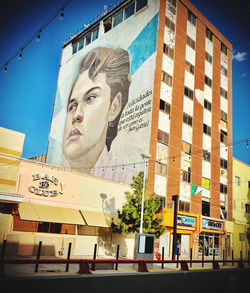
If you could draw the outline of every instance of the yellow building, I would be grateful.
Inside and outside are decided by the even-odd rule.
[[[242,162],[235,158],[233,158],[233,209],[234,231],[233,244],[234,254],[236,258],[240,258],[240,252],[242,250],[243,258],[247,258],[247,254],[249,249],[250,239],[250,167],[247,163]]]
[[[25,134],[1,127],[0,128],[0,246],[4,238],[6,238],[7,233],[11,230],[12,217],[10,213],[12,203],[17,203],[22,201],[23,197],[16,194],[16,182],[18,178],[19,170],[19,166],[20,160],[22,153]]]
[[[25,134],[1,127],[0,128],[0,161],[1,165],[0,170],[0,192],[11,193],[15,193],[16,183],[18,172],[19,158],[21,157]]]

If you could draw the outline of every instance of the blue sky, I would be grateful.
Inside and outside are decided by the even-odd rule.
[[[0,71],[0,126],[22,132],[26,134],[22,156],[28,158],[46,152],[55,93],[62,45],[67,38],[96,16],[103,10],[104,6],[116,2],[109,0],[73,0],[64,11],[64,19],[60,21],[59,16],[41,33],[40,42],[33,41],[23,51],[23,59],[15,58],[7,67],[7,73]],[[250,2],[243,0],[234,1],[222,0],[218,1],[190,0],[198,8],[233,45],[233,142],[250,138],[250,121],[249,117],[250,101],[249,87],[250,81],[250,29],[246,24],[250,14]],[[7,0],[3,6],[1,2],[0,15],[0,30],[1,34],[0,51],[0,66],[2,66],[67,0],[25,0],[21,1]],[[233,156],[250,165],[250,140],[249,147],[244,143],[233,145]]]

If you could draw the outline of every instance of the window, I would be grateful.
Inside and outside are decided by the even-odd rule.
[[[169,138],[169,134],[161,130],[158,130],[158,135],[157,140],[162,143],[168,145]]]
[[[162,80],[161,78],[162,81],[170,86],[172,86],[172,76],[171,76],[167,73],[164,71],[162,71]]]
[[[164,176],[167,176],[167,165],[165,163],[157,162],[156,160],[155,169],[156,174]]]
[[[187,87],[185,85],[184,91],[184,95],[190,98],[191,99],[193,99],[193,91]]]
[[[245,204],[245,211],[246,213],[250,213],[250,204]]]
[[[147,5],[147,0],[137,0],[136,3],[136,12],[137,12],[143,8]]]
[[[112,27],[112,17],[107,18],[106,21],[105,19],[103,23],[104,25],[104,33],[108,32]]]
[[[227,122],[227,113],[221,110],[220,111],[220,118],[225,121]]]
[[[77,51],[77,47],[78,43],[74,43],[72,46],[72,54],[75,54]]]
[[[202,187],[206,189],[210,189],[210,180],[206,178],[202,177]]]
[[[248,188],[250,188],[250,181],[248,181]]]
[[[203,133],[207,134],[207,135],[211,136],[211,127],[205,124],[203,124]]]
[[[211,111],[211,103],[205,99],[204,100],[204,108],[205,108],[210,111]]]
[[[182,143],[182,151],[188,154],[191,154],[191,150],[192,148],[191,144],[188,143],[184,141]]]
[[[203,159],[210,162],[210,158],[211,156],[210,152],[206,151],[208,150],[203,150]]]
[[[61,231],[61,224],[59,223],[43,222],[39,222],[38,228],[37,232],[52,233],[60,233]]]
[[[187,42],[186,40],[187,45],[191,47],[194,51],[195,49],[195,41],[193,40],[188,36],[187,37]]]
[[[160,207],[159,208],[156,212],[156,213],[160,213],[164,211],[165,205],[165,197],[157,196],[156,195],[156,199],[160,201],[161,203]]]
[[[91,43],[91,33],[90,33],[86,35],[86,46]]]
[[[96,40],[98,38],[99,28],[98,26],[97,28],[93,30],[92,37],[92,41]]]
[[[212,85],[212,81],[209,77],[205,75],[205,84],[207,84],[210,88]]]
[[[220,90],[221,96],[222,96],[227,99],[227,91],[225,90],[221,87]]]
[[[175,8],[176,6],[176,0],[168,0],[169,4],[170,2]]]
[[[192,117],[188,115],[185,113],[183,113],[183,122],[191,126],[192,126]]]
[[[213,39],[213,34],[207,27],[206,29],[206,36],[211,42]]]
[[[124,19],[126,19],[133,15],[134,13],[135,6],[135,2],[131,3],[126,9],[125,7],[124,14]]]
[[[174,49],[170,48],[169,46],[164,43],[163,47],[163,51],[166,55],[172,59],[174,58]]]
[[[240,177],[236,176],[235,177],[235,184],[238,186],[240,186]]]
[[[210,214],[210,203],[205,201],[202,201],[202,215],[204,216],[208,216],[209,218]]]
[[[226,194],[227,194],[227,185],[223,185],[225,184],[220,183],[220,192]]]
[[[221,168],[227,169],[227,160],[226,160],[222,158],[220,158],[220,164]]]
[[[186,60],[185,70],[193,74],[194,74],[194,66],[187,61]]]
[[[179,204],[179,211],[185,212],[189,213],[190,211],[190,203],[189,202],[181,201],[180,199]]]
[[[212,64],[212,56],[207,52],[205,52],[205,58],[208,62]]]
[[[192,24],[196,26],[196,16],[190,11],[188,11],[188,19]]]
[[[81,39],[79,42],[78,51],[82,49],[84,46],[84,39]]]
[[[221,44],[221,50],[226,56],[227,54],[227,48],[222,42]]]
[[[175,32],[175,24],[167,17],[165,17],[165,24],[171,31]]]
[[[221,73],[225,76],[227,76],[227,69],[223,66],[221,64]]]
[[[191,168],[189,167],[188,169],[190,170],[188,171],[181,170],[181,181],[187,182],[190,183],[191,179],[190,181],[191,177]]]
[[[164,101],[160,99],[160,110],[161,110],[167,114],[170,114],[171,105]]]
[[[222,130],[220,132],[220,141],[225,144],[227,144],[227,132],[226,132]]]
[[[123,19],[123,11],[118,12],[114,17],[113,20],[113,27],[114,27],[121,23]]]

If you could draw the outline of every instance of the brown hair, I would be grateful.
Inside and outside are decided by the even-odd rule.
[[[83,71],[88,70],[89,77],[92,81],[99,73],[106,73],[106,82],[109,86],[111,90],[110,102],[112,103],[113,99],[120,91],[121,95],[122,93],[121,110],[119,114],[113,122],[109,126],[107,132],[106,141],[106,145],[109,151],[113,139],[117,136],[117,129],[121,113],[126,104],[128,100],[129,88],[131,82],[130,71],[130,63],[129,56],[128,52],[120,48],[116,49],[109,48],[103,47],[98,47],[88,52],[79,64],[78,77]]]

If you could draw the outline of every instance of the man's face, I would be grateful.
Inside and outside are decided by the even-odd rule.
[[[65,157],[69,160],[75,160],[79,159],[92,149],[103,149],[106,141],[106,135],[110,113],[110,88],[106,82],[106,73],[99,73],[94,80],[91,80],[88,75],[88,69],[79,76],[74,86],[68,103],[67,114],[65,125],[63,143],[63,150]]]

